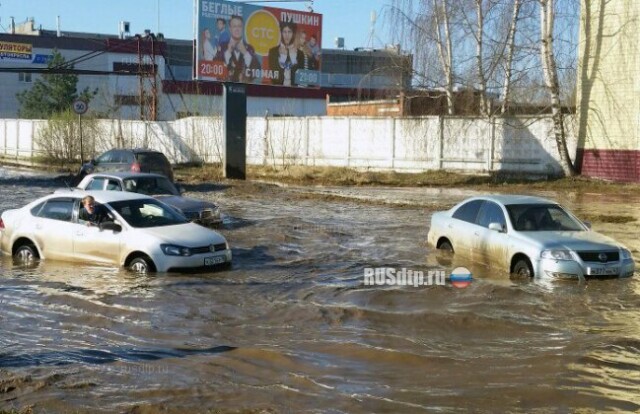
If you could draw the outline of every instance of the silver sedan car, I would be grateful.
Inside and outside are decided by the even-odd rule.
[[[586,276],[615,276],[628,277],[634,274],[635,263],[629,250],[611,238],[590,230],[590,226],[576,218],[573,214],[555,202],[539,197],[508,195],[496,195],[467,199],[447,211],[432,214],[431,225],[428,235],[428,243],[438,249],[454,251],[475,261],[507,270],[511,273],[531,277],[570,278],[582,278]]]
[[[128,191],[152,196],[173,207],[191,221],[206,226],[216,226],[222,223],[219,207],[211,202],[183,196],[178,188],[166,177],[162,175],[149,173],[115,172],[90,174],[84,177],[77,187],[84,190]]]

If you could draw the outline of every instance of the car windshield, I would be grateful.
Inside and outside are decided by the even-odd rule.
[[[167,178],[161,177],[131,177],[123,180],[125,190],[128,191],[148,195],[179,195],[178,191],[172,183]]]
[[[516,231],[585,231],[584,227],[571,215],[566,212],[562,207],[556,204],[515,204],[506,206],[512,225]]]
[[[147,199],[141,200],[129,200],[112,202],[108,204],[130,225],[136,228],[145,228],[175,225],[188,223],[187,219],[169,207],[156,200]]]

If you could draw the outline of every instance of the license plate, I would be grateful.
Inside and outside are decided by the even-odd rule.
[[[588,276],[589,275],[615,275],[619,274],[619,268],[617,267],[603,267],[591,268],[591,267],[587,269]]]
[[[223,256],[216,256],[212,257],[208,257],[204,258],[204,265],[207,266],[212,266],[218,264],[224,263],[227,259]]]

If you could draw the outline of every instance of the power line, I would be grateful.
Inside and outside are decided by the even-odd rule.
[[[105,47],[104,45],[102,50],[94,50],[85,54],[70,60],[62,63],[52,68],[55,69],[69,67],[77,63],[81,63],[88,60],[95,58],[103,54],[111,52],[116,52],[122,48],[129,45],[129,43],[124,43],[124,42],[112,47]],[[129,39],[133,44],[133,40],[138,40],[138,37],[133,37]]]

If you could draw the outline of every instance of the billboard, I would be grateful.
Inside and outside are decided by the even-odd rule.
[[[0,62],[8,61],[15,62],[39,64],[47,64],[53,55],[35,54],[34,55],[32,45],[28,43],[20,43],[0,41]]]
[[[195,75],[196,79],[214,81],[248,83],[294,87],[318,87],[320,83],[322,15],[316,13],[259,6],[220,0],[196,0],[196,62]]]
[[[21,61],[32,61],[32,46],[31,44],[0,41],[0,59],[4,60]]]

